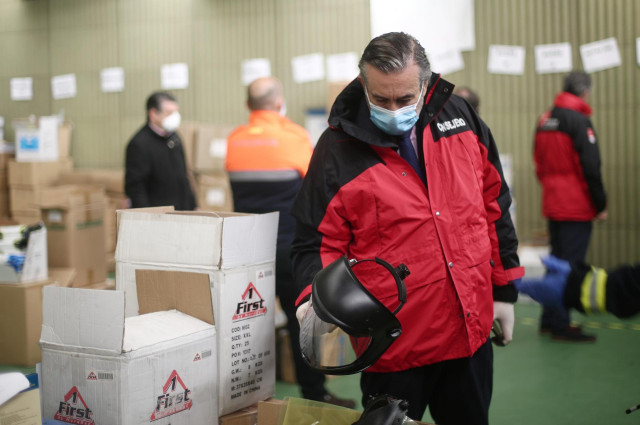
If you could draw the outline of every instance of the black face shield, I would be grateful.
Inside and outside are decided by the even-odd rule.
[[[356,261],[350,260],[345,256],[328,265],[314,277],[310,306],[302,321],[300,333],[300,345],[304,360],[313,368],[326,374],[341,375],[357,373],[373,365],[401,333],[401,325],[395,315],[402,307],[406,301],[406,290],[403,279],[410,274],[408,268],[403,264],[395,268],[381,259]],[[392,313],[364,287],[351,269],[362,262],[374,262],[380,265],[390,273],[397,285],[399,305]]]

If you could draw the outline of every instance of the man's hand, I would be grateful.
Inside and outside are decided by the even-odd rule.
[[[563,302],[565,289],[567,284],[567,280],[571,270],[570,264],[566,261],[553,256],[542,257],[542,263],[547,267],[547,272],[544,277],[528,279],[526,278],[519,282],[514,283],[518,291],[527,295],[544,306],[561,309],[564,308]]]
[[[599,221],[607,220],[608,218],[608,214],[607,210],[604,210],[602,211],[596,215],[595,219]]]
[[[502,328],[502,332],[503,336],[502,345],[506,345],[510,343],[513,337],[514,323],[514,305],[511,303],[496,301],[494,301],[494,320],[496,319],[499,321]]]
[[[298,321],[300,326],[302,325],[302,321],[306,313],[310,306],[310,302],[308,301],[302,304],[297,308],[296,313],[296,317]]]

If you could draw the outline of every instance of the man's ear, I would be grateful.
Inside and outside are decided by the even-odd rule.
[[[364,90],[366,88],[365,85],[365,84],[361,76],[359,75],[357,78],[361,84]]]

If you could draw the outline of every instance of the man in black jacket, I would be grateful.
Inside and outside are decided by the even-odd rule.
[[[179,106],[175,97],[165,92],[156,92],[149,97],[146,104],[147,122],[133,137],[127,146],[126,157],[125,192],[130,199],[132,208],[172,205],[177,210],[192,210],[196,208],[196,201],[189,179],[182,142],[176,131],[180,124]]]

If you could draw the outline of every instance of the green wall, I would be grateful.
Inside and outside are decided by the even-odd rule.
[[[182,61],[189,64],[190,88],[174,92],[179,97],[183,119],[236,125],[245,121],[247,114],[244,104],[245,90],[240,81],[241,61],[253,58],[269,58],[273,74],[283,80],[290,118],[302,125],[305,109],[325,105],[327,83],[323,81],[300,84],[293,83],[290,61],[295,56],[319,52],[326,55],[348,52],[360,53],[370,38],[369,1],[363,0],[0,0],[0,116],[6,117],[6,138],[13,139],[10,119],[30,114],[43,115],[63,111],[74,124],[72,153],[76,167],[122,167],[126,142],[144,120],[144,102],[147,95],[160,87],[160,65]],[[579,45],[615,36],[622,54],[622,66],[593,74],[594,89],[590,100],[594,110],[593,122],[601,144],[605,184],[609,194],[609,221],[596,224],[588,258],[604,265],[640,260],[640,151],[636,145],[640,137],[640,92],[635,40],[639,36],[640,2],[631,0],[475,0],[476,51],[463,53],[465,70],[445,76],[452,82],[471,86],[481,95],[481,115],[491,127],[501,152],[513,154],[517,227],[522,242],[544,241],[546,226],[540,214],[540,191],[533,172],[531,156],[533,131],[537,116],[549,107],[562,82],[562,74],[535,74],[532,48],[539,44],[568,42],[572,45],[574,67],[581,67]],[[488,47],[493,44],[521,45],[526,48],[525,74],[520,76],[493,75],[486,72]],[[49,77],[75,72],[79,94],[74,99],[52,100]],[[121,93],[101,93],[99,83],[100,69],[119,65],[125,69],[126,89]],[[16,102],[9,99],[9,78],[34,77],[34,101]],[[440,16],[424,16],[425,25]]]

